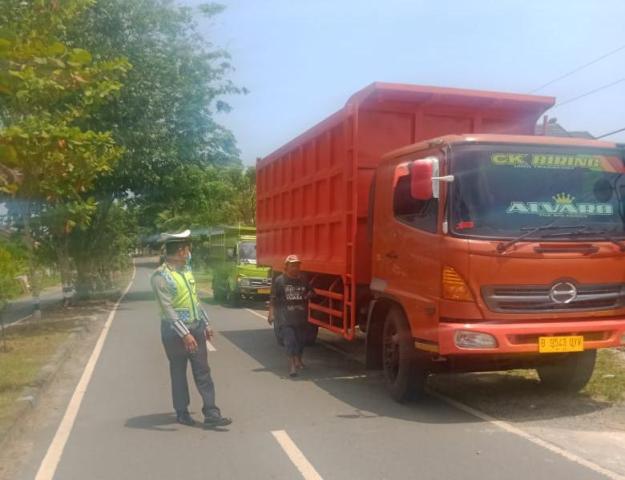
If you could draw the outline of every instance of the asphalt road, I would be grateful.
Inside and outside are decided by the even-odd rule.
[[[299,479],[302,474],[271,432],[284,432],[302,455],[294,455],[314,470],[304,469],[308,478],[316,471],[322,479],[510,479],[589,480],[606,477],[526,440],[431,397],[418,404],[398,405],[387,396],[379,374],[366,374],[359,362],[321,344],[306,351],[307,372],[294,381],[286,376],[286,360],[265,320],[247,310],[207,305],[217,333],[213,343],[217,351],[209,353],[219,404],[224,414],[235,419],[231,426],[220,431],[176,425],[171,409],[167,363],[160,341],[157,316],[148,281],[149,269],[139,266],[134,284],[116,315],[60,459],[55,478],[64,480],[79,479]],[[200,420],[200,397],[193,391],[191,411]],[[22,478],[33,478],[39,464],[33,464]]]

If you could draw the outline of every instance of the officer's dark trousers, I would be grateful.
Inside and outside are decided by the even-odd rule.
[[[163,333],[162,340],[169,361],[173,402],[174,408],[178,414],[187,410],[190,402],[187,378],[187,363],[190,362],[194,380],[203,401],[203,407],[202,411],[205,416],[212,415],[221,415],[215,404],[215,392],[207,357],[207,348],[203,328],[191,331],[198,345],[197,351],[193,353],[186,352],[182,339],[172,332]]]

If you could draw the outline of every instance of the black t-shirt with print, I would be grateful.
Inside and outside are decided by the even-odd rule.
[[[301,276],[297,278],[291,278],[285,275],[279,275],[272,284],[272,288],[271,299],[275,309],[276,319],[280,322],[279,325],[299,326],[307,323],[307,312],[308,296],[312,290],[304,278]]]

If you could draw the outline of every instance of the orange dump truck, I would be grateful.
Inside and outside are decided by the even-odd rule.
[[[383,368],[391,395],[400,401],[419,395],[429,373],[536,368],[542,383],[551,388],[570,391],[582,388],[592,375],[597,349],[625,344],[625,160],[622,145],[600,141],[535,135],[536,121],[555,101],[550,97],[376,83],[352,95],[343,108],[257,163],[257,245],[259,262],[281,272],[286,254],[297,253],[318,296],[309,305],[309,322],[352,340],[358,327],[365,334],[367,368]]]

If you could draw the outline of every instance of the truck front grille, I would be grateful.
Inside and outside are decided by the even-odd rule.
[[[611,284],[607,285],[576,285],[577,293],[576,297],[568,303],[556,303],[550,296],[552,285],[530,286],[517,285],[513,286],[486,286],[482,288],[482,296],[489,309],[494,312],[511,313],[552,312],[561,312],[603,310],[620,308],[625,305],[625,284]]]
[[[260,278],[250,278],[250,286],[260,288],[266,288],[271,287],[271,279],[269,278],[262,279]]]

